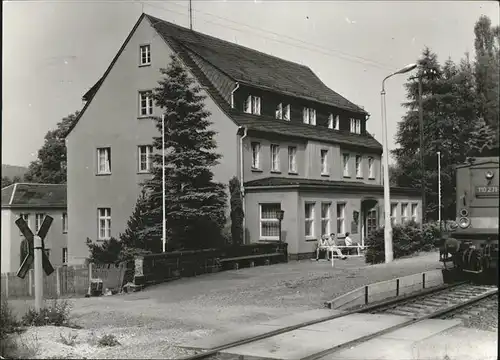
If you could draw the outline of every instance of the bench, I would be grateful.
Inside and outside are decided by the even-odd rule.
[[[260,259],[267,258],[266,265],[269,265],[270,262],[268,258],[282,256],[286,255],[283,253],[275,252],[277,253],[261,254],[255,255],[251,255],[236,257],[220,259],[219,261],[221,264],[224,263],[234,262],[234,268],[236,271],[239,267],[239,265],[238,261],[243,261],[247,260]],[[252,261],[251,260],[250,265],[252,267],[254,266],[254,262]]]

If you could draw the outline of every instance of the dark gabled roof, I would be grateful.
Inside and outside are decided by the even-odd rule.
[[[361,182],[349,181],[321,180],[301,178],[269,177],[250,181],[244,183],[244,187],[248,190],[253,188],[257,189],[262,188],[291,188],[319,190],[321,189],[328,190],[355,191],[362,192],[370,192],[383,193],[383,185],[369,184]],[[414,188],[391,187],[391,193],[395,194],[420,196],[420,189]]]
[[[66,184],[43,184],[21,183],[16,183],[2,189],[2,208],[67,208],[67,195]]]
[[[364,110],[343,97],[325,85],[313,72],[309,67],[292,62],[258,51],[185,28],[146,14],[154,27],[164,39],[174,40],[190,51],[215,67],[235,81],[263,88],[322,103],[361,114],[367,114]]]
[[[232,109],[230,105],[231,94],[237,82],[289,95],[323,103],[360,114],[367,114],[364,110],[344,98],[327,87],[308,67],[287,61],[273,56],[181,27],[143,13],[137,22],[103,76],[83,97],[87,102],[69,132],[74,128],[131,37],[141,20],[146,17],[166,42],[190,69],[201,84],[220,107],[237,125],[246,126],[253,130],[301,138],[355,146],[382,152],[382,145],[369,134],[356,135],[303,124],[280,121],[271,117],[242,114]]]
[[[243,113],[232,112],[231,116],[235,122],[239,125],[248,127],[250,130],[254,130],[287,136],[333,143],[343,145],[348,145],[376,151],[378,153],[382,153],[382,145],[369,134],[363,135],[358,135],[316,126],[276,119],[272,117],[258,116]]]
[[[489,164],[499,164],[499,158],[498,156],[496,157],[480,157],[468,158],[466,163],[456,165],[455,168],[473,167],[475,166]]]

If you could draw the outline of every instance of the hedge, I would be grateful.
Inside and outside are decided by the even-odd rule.
[[[422,232],[418,223],[412,221],[402,225],[395,225],[393,228],[393,253],[394,259],[399,258],[421,252],[429,251],[439,246],[440,232],[439,225],[433,224],[424,224]],[[385,260],[384,235],[384,228],[382,227],[371,233],[365,242],[368,247],[365,258],[365,262],[370,264],[383,263]]]

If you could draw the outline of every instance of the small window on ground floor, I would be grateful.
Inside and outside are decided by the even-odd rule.
[[[277,217],[277,211],[281,210],[281,203],[264,203],[260,205],[260,240],[279,240],[279,221]]]

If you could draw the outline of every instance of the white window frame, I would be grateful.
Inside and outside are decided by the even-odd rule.
[[[138,172],[141,173],[149,173],[151,170],[151,155],[153,151],[153,147],[150,145],[139,145],[138,148]],[[145,155],[146,159],[144,164],[143,160],[143,155]]]
[[[303,110],[303,121],[305,124],[312,125],[316,125],[316,110],[312,108],[304,107]]]
[[[245,107],[244,112],[250,114],[257,115],[261,115],[261,98],[257,96],[249,95],[246,100],[245,103]]]
[[[321,171],[321,175],[327,175],[329,174],[328,161],[328,150],[326,149],[321,149],[320,151]]]
[[[140,62],[140,66],[144,66],[152,64],[151,63],[151,48],[150,44],[143,44],[145,45],[140,45],[139,50]],[[145,61],[144,59],[145,57]]]
[[[314,222],[315,216],[315,202],[305,202],[304,205],[304,221],[305,231],[304,233],[306,238],[314,238],[315,230],[315,226]],[[311,210],[310,217],[307,217],[307,214],[308,206],[311,206],[312,212]],[[307,228],[308,230],[307,224],[309,224],[310,222],[310,227],[311,233],[307,235]]]
[[[276,111],[276,119],[287,120],[285,121],[290,121],[290,104],[283,106],[283,103],[279,103],[277,106]]]
[[[63,234],[67,234],[68,232],[68,215],[65,211],[62,215],[62,232]]]
[[[390,215],[391,225],[393,226],[397,224],[397,205],[399,204],[395,203],[392,203],[391,206],[390,211]]]
[[[362,163],[363,163],[361,155],[356,155],[355,160],[356,178],[363,178]]]
[[[335,120],[335,125],[334,130],[339,130],[339,115],[336,115]]]
[[[401,223],[404,224],[408,222],[409,218],[410,218],[408,213],[409,203],[402,203],[401,206]]]
[[[337,225],[337,235],[341,235],[345,234],[345,219],[346,207],[346,203],[337,203],[337,213],[336,217],[337,221],[336,227]]]
[[[153,115],[153,92],[150,90],[146,91],[139,91],[139,116],[142,117],[148,117]],[[143,103],[144,101],[144,105],[143,107]]]
[[[278,205],[280,211],[281,207],[281,203],[260,203],[259,206],[259,230],[260,240],[266,240],[275,241],[279,240],[279,234],[276,236],[264,236],[262,231],[264,222],[274,224],[279,228],[279,221],[276,216],[276,218],[263,218],[262,216],[263,210],[263,206],[276,206],[278,211]]]
[[[373,157],[369,157],[368,160],[369,175],[369,179],[375,179],[374,168],[374,159]]]
[[[330,129],[334,129],[334,118],[333,114],[330,113],[329,115],[328,122],[328,128]]]
[[[416,203],[412,203],[411,206],[411,217],[414,222],[417,222],[418,220],[418,204]]]
[[[37,233],[41,226],[43,222],[44,218],[46,214],[44,213],[36,213],[35,216],[35,227],[34,232]]]
[[[331,202],[322,202],[321,205],[321,228],[322,236],[325,235],[329,235],[331,232],[331,220],[330,222],[331,214]],[[327,212],[326,210],[326,214],[325,215],[323,210],[326,205]],[[326,232],[322,230],[326,228]]]
[[[99,208],[97,209],[98,221],[98,240],[109,240],[111,237],[111,208]],[[104,227],[102,227],[101,221],[104,221]],[[104,235],[101,234],[104,233]]]
[[[280,146],[276,144],[272,144],[270,145],[271,159],[271,171],[278,172],[280,172]]]
[[[97,148],[97,174],[111,174],[111,147],[104,147],[102,148]]]
[[[68,262],[68,249],[67,247],[63,247],[62,250],[62,264],[67,264]]]
[[[288,168],[289,173],[296,173],[298,172],[297,167],[297,147],[293,146],[289,146],[288,149],[288,164],[289,170]]]
[[[361,120],[359,119],[350,118],[350,132],[353,133],[357,134],[361,134]]]
[[[251,145],[252,165],[252,169],[256,169],[259,170],[261,169],[260,158],[261,150],[261,146],[259,142],[252,142]]]
[[[348,153],[344,153],[342,154],[343,162],[343,177],[350,177],[350,168],[349,170],[350,154]]]

